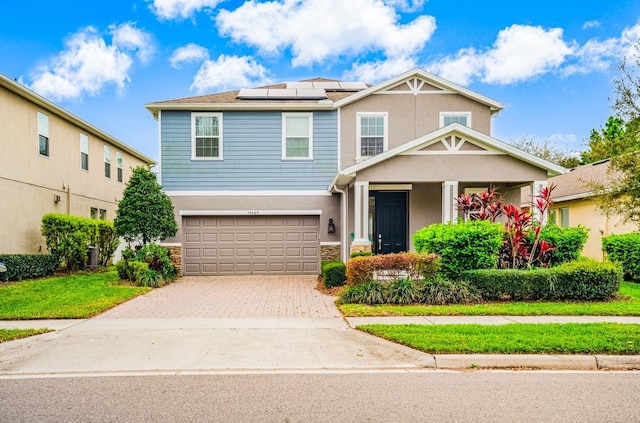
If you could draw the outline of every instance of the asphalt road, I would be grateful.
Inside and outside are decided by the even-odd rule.
[[[470,371],[464,372],[414,371],[404,372],[229,374],[165,376],[122,376],[66,378],[0,379],[0,422],[317,422],[626,422],[640,421],[640,372],[584,372]]]

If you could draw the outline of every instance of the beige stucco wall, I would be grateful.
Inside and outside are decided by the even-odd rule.
[[[103,146],[108,142],[84,130],[12,92],[0,86],[0,152],[0,203],[2,207],[2,221],[0,225],[0,253],[33,253],[46,250],[44,240],[40,235],[40,224],[43,214],[54,212],[89,217],[91,207],[107,210],[107,220],[114,219],[118,201],[122,196],[122,192],[131,174],[131,168],[146,163],[111,144],[111,178],[105,178]],[[38,149],[38,132],[37,111],[49,116],[49,157],[40,156]],[[87,135],[89,140],[89,171],[82,170],[80,162],[80,133]],[[123,182],[117,182],[116,152],[123,154]],[[54,195],[60,195],[60,202],[54,203]]]
[[[340,140],[340,167],[343,169],[356,163],[357,133],[357,112],[388,112],[388,148],[392,149],[433,131],[440,127],[440,112],[471,112],[471,127],[480,132],[491,136],[491,112],[488,106],[483,105],[466,97],[456,94],[374,94],[340,109],[340,123],[341,127]]]
[[[573,226],[582,225],[589,229],[588,237],[582,255],[593,259],[602,260],[604,256],[602,249],[602,237],[614,234],[623,234],[633,232],[639,229],[635,224],[623,224],[620,217],[612,216],[610,218],[598,211],[593,200],[589,199],[577,199],[579,200],[565,201],[554,204],[550,209],[556,211],[557,220],[556,224],[560,224],[560,208],[568,207],[569,211],[569,226]]]
[[[384,182],[439,182],[446,181],[489,182],[495,184],[521,182],[548,179],[545,171],[506,155],[479,155],[454,154],[450,155],[415,155],[397,156],[358,172],[357,181]]]
[[[238,215],[245,215],[252,211],[259,211],[265,215],[269,215],[269,211],[277,212],[288,211],[321,210],[320,221],[320,242],[337,242],[341,240],[340,236],[342,229],[340,207],[340,194],[322,196],[176,196],[170,197],[173,203],[177,223],[180,229],[175,237],[166,239],[162,243],[182,243],[183,234],[181,229],[182,221],[179,211],[238,211]],[[328,234],[327,230],[329,218],[333,219],[336,229],[335,234]]]

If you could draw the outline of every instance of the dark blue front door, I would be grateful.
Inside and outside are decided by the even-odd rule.
[[[370,194],[375,198],[375,208],[374,231],[372,239],[374,252],[378,254],[396,253],[398,252],[407,251],[407,192],[401,191],[375,191]]]

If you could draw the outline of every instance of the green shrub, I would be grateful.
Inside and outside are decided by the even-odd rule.
[[[350,254],[350,258],[360,257],[367,256],[371,256],[374,254],[370,251],[361,251],[359,252],[353,252]]]
[[[394,304],[410,304],[415,303],[418,297],[417,292],[416,286],[411,280],[407,279],[397,279],[392,281],[388,288],[388,302]]]
[[[120,243],[120,238],[116,235],[113,222],[100,220],[94,221],[96,225],[96,230],[94,238],[92,241],[93,246],[98,247],[98,264],[104,266],[108,266],[112,257]]]
[[[32,279],[52,275],[57,268],[58,261],[56,257],[50,254],[6,254],[0,256],[0,262],[4,263],[6,267],[6,272],[0,273],[0,281],[17,281],[25,279]]]
[[[371,305],[387,303],[387,297],[384,285],[375,281],[370,281],[370,282],[362,284],[351,286],[342,293],[339,299],[341,303],[367,304]]]
[[[588,229],[580,225],[576,227],[562,227],[552,224],[543,226],[540,232],[540,239],[546,241],[551,244],[554,248],[550,253],[549,265],[553,266],[564,263],[577,260],[580,255],[588,237]]]
[[[631,234],[614,235],[610,235],[602,238],[602,247],[610,261],[621,263],[625,278],[636,281],[640,281],[640,233],[629,233]]]
[[[439,278],[435,278],[422,284],[419,289],[418,296],[418,301],[425,304],[436,305],[461,304],[471,304],[479,302],[481,298],[478,291],[465,282],[459,281],[454,282]]]
[[[544,268],[529,270],[499,269],[489,269],[469,271],[464,272],[462,276],[469,284],[477,289],[485,300],[496,301],[502,300],[523,301],[541,300],[564,301],[593,301],[610,299],[617,293],[622,279],[622,271],[620,266],[610,263],[602,263],[587,259],[562,264],[552,268]]]
[[[498,253],[503,241],[504,228],[501,224],[480,220],[475,220],[462,223],[435,224],[418,230],[413,237],[413,242],[416,250],[420,253],[434,253],[440,257],[440,271],[446,278],[455,280],[465,270],[492,268],[496,266]]]
[[[347,285],[354,285],[363,284],[373,280],[375,275],[382,276],[383,278],[392,280],[402,278],[414,280],[426,280],[431,278],[437,273],[439,266],[439,261],[437,256],[433,254],[401,253],[356,257],[349,260],[346,265]]]
[[[163,286],[165,281],[162,275],[158,272],[149,268],[144,271],[139,273],[136,278],[136,282],[138,286],[157,288]]]
[[[344,285],[346,280],[346,266],[343,262],[339,261],[323,261],[321,264],[321,272],[325,287],[330,288]]]
[[[138,284],[143,275],[150,269],[147,263],[139,261],[129,261],[127,264],[129,269],[130,279]]]
[[[145,244],[136,252],[136,260],[139,261],[146,262],[151,270],[158,272],[166,281],[174,278],[177,276],[177,270],[171,262],[168,249],[156,244]]]

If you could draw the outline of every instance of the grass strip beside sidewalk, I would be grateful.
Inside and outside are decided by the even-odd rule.
[[[428,353],[441,354],[595,354],[628,355],[640,354],[640,325],[634,324],[604,323],[577,323],[561,324],[526,324],[486,325],[471,324],[433,325],[359,325],[357,329]]]
[[[0,343],[19,339],[40,334],[49,332],[52,330],[45,328],[39,329],[0,329]]]
[[[91,272],[11,283],[0,287],[0,320],[59,319],[75,319],[88,318],[96,315],[134,297],[149,291],[150,288],[133,286],[122,284],[115,271],[97,273]]]

